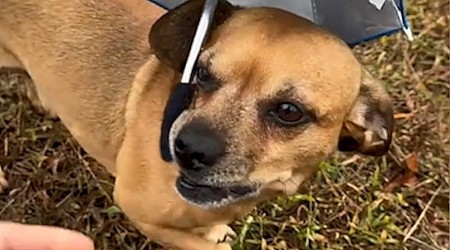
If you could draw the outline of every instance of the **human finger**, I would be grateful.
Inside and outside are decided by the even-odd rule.
[[[91,239],[84,235],[78,232],[62,228],[50,226],[30,225],[8,222],[0,222],[0,250],[94,250],[94,245]]]

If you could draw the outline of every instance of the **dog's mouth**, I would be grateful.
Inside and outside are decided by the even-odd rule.
[[[235,184],[228,186],[223,185],[219,186],[199,184],[189,178],[186,175],[182,174],[176,179],[176,189],[181,196],[189,202],[201,207],[208,208],[216,208],[225,206],[231,203],[250,198],[256,196],[259,191],[258,185],[244,184]]]

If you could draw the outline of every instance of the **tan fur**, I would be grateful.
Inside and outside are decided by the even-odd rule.
[[[179,81],[181,68],[185,59],[203,1],[194,0],[166,14],[159,8],[142,0],[114,0],[104,1],[88,0],[68,1],[46,0],[1,0],[0,5],[0,68],[20,68],[26,70],[35,84],[37,94],[43,105],[57,115],[84,149],[116,176],[114,197],[123,211],[145,235],[161,244],[179,249],[199,250],[232,249],[227,241],[219,244],[217,240],[234,234],[226,224],[244,215],[259,202],[278,195],[295,193],[302,182],[314,173],[318,163],[335,150],[338,144],[341,149],[376,155],[385,153],[389,145],[392,131],[392,111],[384,87],[366,72],[342,41],[305,20],[283,11],[268,8],[246,9],[235,8],[221,1],[208,42],[199,59],[200,63],[208,64],[222,84],[215,93],[197,93],[194,108],[187,110],[176,120],[171,132],[172,138],[190,121],[201,118],[216,128],[227,132],[228,154],[204,179],[212,182],[258,184],[259,192],[257,196],[214,207],[206,208],[194,205],[181,198],[175,189],[175,181],[180,173],[177,165],[164,162],[160,157],[159,138],[163,111],[172,88]],[[306,125],[288,129],[271,125],[260,115],[261,105],[277,96],[280,91],[286,91],[295,99],[314,111],[316,120]]]

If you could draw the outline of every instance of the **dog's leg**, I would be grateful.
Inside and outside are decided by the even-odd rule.
[[[5,71],[19,71],[24,72],[25,70],[22,64],[18,61],[16,57],[10,53],[0,44],[0,72]]]
[[[36,110],[36,111],[42,115],[44,115],[51,119],[55,119],[59,116],[44,104],[38,94],[36,87],[30,78],[25,84],[26,84],[26,94],[31,103]]]
[[[26,94],[31,103],[39,113],[47,115],[50,118],[55,118],[58,116],[43,104],[40,99],[33,81],[22,64],[17,58],[1,45],[0,46],[0,73],[4,72],[13,73],[19,73],[26,74],[28,77],[25,82],[26,86]]]
[[[230,244],[226,242],[220,243],[213,242],[206,239],[194,233],[187,231],[183,231],[172,228],[166,228],[153,225],[148,225],[138,224],[137,226],[152,240],[166,246],[172,247],[179,250],[232,250]]]

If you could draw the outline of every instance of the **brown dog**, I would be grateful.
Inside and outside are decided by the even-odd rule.
[[[390,101],[381,83],[370,76],[342,41],[306,20],[284,11],[268,8],[240,9],[221,0],[217,10],[209,39],[199,59],[199,65],[195,80],[198,88],[193,105],[178,118],[171,129],[171,150],[178,164],[169,164],[160,159],[159,140],[162,116],[169,94],[179,78],[204,1],[193,0],[163,15],[162,10],[142,0],[114,0],[104,1],[88,0],[68,1],[46,0],[0,0],[0,67],[22,68],[31,76],[42,104],[58,116],[81,145],[116,177],[115,198],[120,207],[142,232],[155,241],[170,247],[195,250],[230,249],[230,244],[216,241],[233,233],[226,224],[242,216],[259,202],[278,195],[295,193],[299,185],[315,172],[317,164],[337,148],[369,155],[383,155],[387,150],[391,140],[393,118]]]

